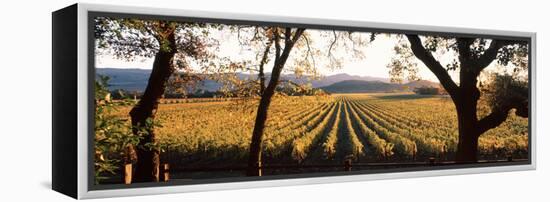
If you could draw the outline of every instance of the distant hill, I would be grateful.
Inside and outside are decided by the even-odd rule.
[[[414,81],[404,84],[389,83],[385,82],[377,81],[350,80],[349,80],[346,80],[322,87],[320,88],[330,93],[365,93],[388,92],[396,92],[411,91],[415,88],[425,86],[436,87],[440,85],[434,82],[422,80],[420,81]]]
[[[344,73],[340,73],[342,74],[336,74],[324,77],[322,79],[313,81],[311,82],[313,87],[319,87],[328,86],[335,83],[343,81],[351,80],[368,81],[378,81],[388,83],[391,81],[387,78],[385,78],[366,76],[361,76],[351,75]]]
[[[146,87],[151,70],[139,69],[128,69],[106,68],[96,68],[96,75],[101,75],[110,77],[109,84],[109,89],[113,90],[116,89],[123,89],[129,91],[140,91],[138,92],[144,91],[145,87]]]
[[[319,80],[311,81],[312,87],[319,88],[336,92],[373,92],[398,91],[403,91],[403,86],[402,85],[390,83],[389,79],[376,77],[364,76],[357,76],[343,73],[323,77]],[[110,76],[109,87],[110,90],[119,89],[123,89],[129,91],[135,91],[142,92],[146,87],[151,70],[145,69],[132,69],[110,68],[96,68],[96,75]],[[205,80],[196,88],[198,89],[210,91],[217,91],[222,85],[216,81],[210,80]],[[404,85],[414,88],[424,86],[438,86],[438,83],[427,81],[414,81]],[[296,76],[292,74],[281,75],[281,80],[290,80],[294,82],[301,83],[309,82],[303,78],[296,78]],[[237,75],[241,78],[244,78],[255,77],[245,73]],[[266,74],[267,80],[269,80],[270,74]]]
[[[387,83],[378,81],[374,81],[352,80],[347,80],[339,82],[326,86],[320,88],[331,93],[365,93],[380,92],[401,91],[400,85],[391,83]]]

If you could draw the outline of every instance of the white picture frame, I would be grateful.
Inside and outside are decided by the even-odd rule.
[[[81,199],[159,194],[194,192],[264,187],[344,182],[405,178],[484,173],[532,170],[536,169],[536,87],[536,33],[511,31],[476,29],[449,27],[402,24],[324,19],[245,14],[241,13],[225,13],[202,11],[156,8],[87,4],[78,3],[76,7],[77,15],[77,92],[76,96],[77,102],[77,151],[77,158],[75,168],[77,172],[76,185],[77,183],[76,198]],[[189,185],[150,186],[126,188],[90,189],[90,134],[89,121],[90,113],[89,96],[90,82],[89,67],[89,12],[117,13],[122,14],[184,17],[221,19],[314,25],[339,26],[363,28],[367,27],[386,30],[399,30],[461,34],[478,34],[500,36],[527,37],[531,39],[530,54],[530,109],[530,163],[522,165],[509,165],[489,167],[479,167],[399,172],[368,174],[359,174],[339,176],[324,176],[316,177],[245,181],[239,182],[227,182]]]

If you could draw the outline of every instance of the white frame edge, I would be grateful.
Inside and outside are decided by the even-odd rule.
[[[77,113],[78,121],[78,166],[78,198],[83,199],[158,194],[179,193],[220,190],[298,185],[316,184],[388,179],[470,174],[531,170],[536,169],[536,80],[536,32],[525,32],[494,30],[449,27],[370,22],[294,17],[213,12],[156,8],[90,4],[84,4],[78,3],[78,69],[77,73],[78,81],[77,85],[78,93]],[[102,190],[89,190],[88,182],[88,71],[88,11],[110,12],[136,14],[226,19],[237,20],[250,20],[268,22],[277,22],[307,24],[317,24],[337,26],[362,27],[369,27],[383,29],[394,29],[471,34],[481,34],[523,37],[528,37],[532,39],[531,50],[531,87],[531,106],[530,110],[531,126],[531,164],[491,167],[468,168],[406,172],[374,174],[366,174],[347,176],[335,176],[289,179],[268,180],[243,182],[233,182],[193,185],[179,185],[155,187],[133,188]]]

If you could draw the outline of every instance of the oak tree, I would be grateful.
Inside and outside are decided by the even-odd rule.
[[[133,134],[141,139],[136,147],[137,161],[135,173],[133,181],[142,182],[159,181],[159,176],[160,152],[154,128],[159,125],[155,120],[155,116],[159,102],[166,89],[166,84],[170,77],[177,71],[182,72],[190,71],[192,64],[206,63],[211,56],[208,51],[209,44],[208,29],[201,29],[210,25],[202,23],[188,23],[159,20],[144,20],[125,18],[121,19],[117,18],[97,17],[95,21],[95,44],[98,55],[104,54],[111,55],[116,58],[130,61],[146,58],[153,58],[152,70],[148,80],[146,88],[140,100],[132,109],[130,113]]]
[[[498,126],[505,121],[510,111],[514,109],[517,116],[528,117],[528,89],[525,84],[508,77],[499,77],[501,80],[493,79],[494,84],[493,93],[485,93],[492,96],[491,112],[487,115],[482,117],[478,117],[478,102],[482,96],[480,74],[490,66],[495,65],[505,68],[511,69],[515,72],[526,71],[528,67],[528,42],[524,40],[493,39],[465,37],[431,36],[421,36],[413,34],[396,36],[401,39],[395,48],[396,56],[387,67],[391,68],[390,75],[394,77],[403,77],[407,72],[412,79],[418,76],[418,70],[416,64],[416,59],[422,62],[437,78],[450,96],[455,105],[458,122],[458,143],[456,155],[456,161],[463,162],[477,162],[478,139],[483,133]],[[435,57],[450,53],[452,60]],[[456,83],[452,77],[453,72],[458,74]],[[404,40],[405,36],[408,42]]]
[[[294,75],[298,77],[305,75],[315,78],[318,77],[318,69],[320,65],[315,58],[322,56],[326,56],[328,60],[324,65],[331,69],[336,69],[342,66],[342,57],[347,56],[349,52],[342,55],[342,50],[351,50],[353,57],[358,58],[363,57],[363,52],[359,50],[369,42],[362,35],[355,35],[351,32],[337,31],[324,31],[314,30],[308,32],[303,28],[259,27],[254,27],[252,37],[249,41],[241,44],[252,45],[256,43],[255,49],[259,50],[256,58],[259,62],[256,69],[252,69],[257,72],[258,78],[257,86],[259,86],[258,94],[260,98],[259,104],[257,108],[256,115],[250,146],[247,175],[250,176],[261,176],[262,152],[262,146],[265,126],[268,115],[268,111],[272,98],[276,92],[277,88],[280,83],[285,83],[302,89],[307,88],[302,84],[294,82],[289,79],[282,79],[281,74],[289,65]],[[314,45],[314,38],[323,40],[328,38],[328,44],[324,47],[320,48]],[[266,86],[267,77],[265,73],[265,66],[272,58],[272,67],[268,82]],[[290,66],[288,63],[289,58],[293,58]],[[341,50],[333,50],[337,48]]]

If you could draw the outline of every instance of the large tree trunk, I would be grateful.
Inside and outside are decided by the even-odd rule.
[[[268,109],[278,83],[281,72],[284,66],[284,63],[279,63],[282,61],[276,61],[272,73],[270,81],[268,85],[262,94],[258,108],[250,146],[248,167],[247,176],[261,176],[261,162],[262,140],[264,130],[266,121],[268,116]]]
[[[477,72],[468,71],[470,68],[466,64],[462,64],[460,75],[460,79],[461,81],[458,96],[454,96],[453,101],[454,101],[457,113],[459,134],[459,139],[456,156],[456,161],[460,162],[469,163],[477,161],[478,139],[480,132],[478,127],[477,108],[477,104],[480,97],[480,92],[476,85],[477,83]]]
[[[273,42],[276,48],[275,59],[273,68],[270,80],[261,97],[257,112],[255,123],[252,135],[252,138],[249,150],[249,156],[247,176],[261,176],[261,161],[262,141],[265,125],[268,115],[268,109],[273,95],[278,84],[280,75],[288,58],[293,46],[305,30],[301,28],[297,29],[291,40],[291,28],[285,28],[285,47],[281,54],[281,49],[278,36],[277,34]]]
[[[420,60],[433,72],[447,92],[451,95],[456,108],[459,128],[459,139],[456,157],[457,162],[477,162],[478,140],[479,136],[488,130],[497,127],[506,120],[508,112],[513,108],[517,108],[516,115],[524,117],[528,117],[528,103],[525,98],[511,98],[510,103],[514,103],[507,106],[503,106],[499,109],[494,109],[490,114],[479,120],[477,116],[477,103],[480,97],[480,92],[477,86],[477,78],[482,70],[495,60],[500,48],[510,43],[510,41],[493,40],[488,48],[478,57],[473,57],[471,50],[471,46],[475,40],[474,38],[456,38],[459,55],[460,67],[460,87],[455,83],[446,70],[433,56],[430,51],[426,50],[421,41],[418,35],[406,35],[410,43],[413,54]]]
[[[270,88],[269,85],[262,94],[258,108],[250,146],[248,167],[247,176],[261,176],[261,171],[260,169],[261,165],[261,161],[262,141],[263,133],[268,114],[268,110],[275,88]]]
[[[459,131],[459,139],[456,156],[456,160],[457,162],[468,163],[476,162],[477,160],[478,142],[478,138],[474,132],[473,128],[466,126],[467,127],[460,128]]]
[[[479,131],[476,126],[477,121],[476,108],[476,104],[477,100],[474,101],[470,98],[463,98],[459,101],[455,102],[457,112],[458,122],[459,135],[459,139],[456,156],[456,161],[461,162],[476,162],[477,160],[478,143]]]
[[[133,134],[142,137],[136,149],[137,153],[137,157],[136,170],[133,181],[138,182],[155,182],[159,181],[159,168],[160,160],[158,148],[154,147],[156,144],[156,135],[153,127],[147,124],[147,120],[154,120],[159,101],[165,90],[167,81],[174,71],[173,60],[176,51],[175,44],[175,37],[173,32],[167,35],[165,40],[159,40],[159,43],[168,43],[163,45],[170,48],[160,48],[159,52],[155,55],[152,71],[145,91],[139,102],[130,112]]]

